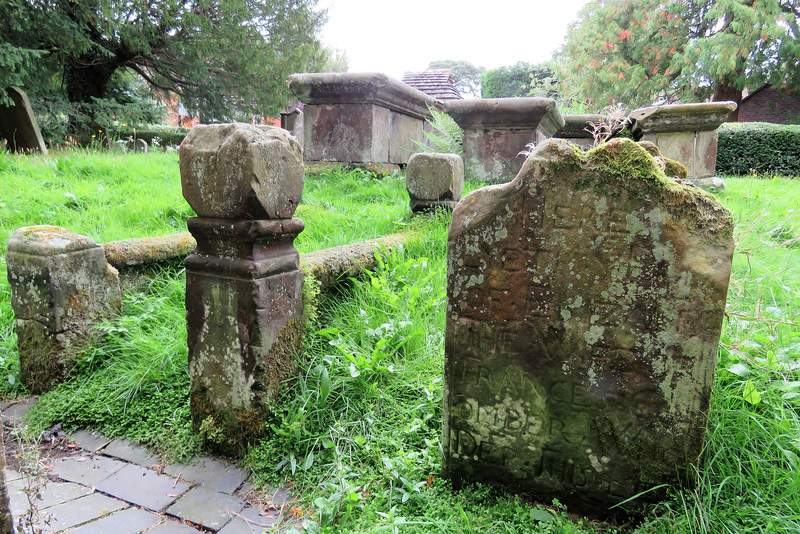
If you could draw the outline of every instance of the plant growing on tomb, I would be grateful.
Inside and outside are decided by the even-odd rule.
[[[603,108],[604,117],[597,122],[588,122],[589,126],[584,130],[592,134],[593,139],[593,146],[597,146],[607,141],[621,132],[625,127],[628,120],[627,115],[627,111],[620,102],[614,105]]]
[[[463,154],[463,131],[453,119],[446,113],[429,106],[428,107],[431,117],[427,119],[427,123],[433,128],[433,132],[423,131],[423,134],[427,140],[427,143],[421,143],[414,140],[415,144],[425,152]]]

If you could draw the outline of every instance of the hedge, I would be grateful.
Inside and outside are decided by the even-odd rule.
[[[800,176],[800,125],[782,125],[763,123],[725,123],[719,130],[719,143],[716,170],[719,174],[737,175],[756,174],[765,175]]]
[[[155,126],[154,127],[131,129],[121,129],[116,136],[120,139],[126,140],[132,137],[136,139],[142,139],[146,141],[148,145],[153,146],[153,138],[158,137],[160,146],[179,146],[190,130],[182,127],[178,128],[172,127],[167,128]]]

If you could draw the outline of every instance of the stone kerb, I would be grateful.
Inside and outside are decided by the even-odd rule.
[[[303,117],[304,160],[308,162],[377,163],[390,165],[405,164],[412,153],[419,151],[418,143],[424,143],[425,120],[430,116],[429,107],[441,108],[441,102],[397,80],[380,73],[333,73],[313,74],[292,74],[289,78],[289,87],[304,104]]]
[[[443,442],[445,474],[457,483],[479,481],[510,487],[545,503],[556,497],[574,512],[608,514],[609,507],[661,484],[690,484],[703,443],[733,252],[732,217],[721,204],[701,190],[669,180],[644,148],[627,139],[614,140],[583,155],[564,140],[552,139],[537,147],[512,183],[485,187],[466,196],[454,210],[448,238],[448,301],[446,325]],[[664,491],[650,491],[640,499],[661,499]]]
[[[40,131],[37,121],[26,93],[20,89],[12,86],[7,88],[7,95],[15,103],[12,107],[0,106],[0,135],[6,139],[10,150],[19,152],[28,151],[37,151],[47,155],[48,152]]]
[[[116,269],[107,264],[103,248],[87,237],[53,226],[34,226],[17,229],[9,240],[6,255],[12,307],[16,317],[16,330],[22,382],[34,393],[46,392],[69,375],[80,352],[91,338],[91,327],[97,322],[108,318],[119,310],[121,303],[120,283]]]
[[[634,120],[633,132],[635,137],[655,143],[665,157],[678,161],[687,167],[689,180],[696,180],[715,176],[718,145],[718,134],[717,129],[737,107],[736,102],[711,102],[657,106],[638,109],[630,114],[630,118]]]
[[[185,260],[187,325],[191,382],[190,402],[194,426],[197,431],[222,438],[210,443],[222,452],[236,453],[263,432],[263,419],[277,397],[281,384],[294,369],[296,353],[300,350],[302,327],[302,273],[299,269],[299,256],[292,242],[304,227],[302,220],[292,217],[302,195],[304,174],[300,145],[286,131],[279,128],[236,123],[194,127],[180,146],[180,165],[184,196],[199,217],[189,219],[188,226],[197,243],[197,249]]]
[[[438,208],[453,209],[460,199],[463,192],[464,180],[464,166],[461,157],[455,154],[417,153],[411,156],[406,171],[406,186],[410,199],[410,207],[413,212],[426,211]]]
[[[564,124],[564,120],[553,99],[533,97],[531,98],[505,98],[470,100],[454,100],[445,102],[445,110],[464,131],[464,144],[465,174],[472,178],[494,182],[507,182],[513,179],[525,160],[518,154],[530,144],[539,144],[545,139],[552,137]]]

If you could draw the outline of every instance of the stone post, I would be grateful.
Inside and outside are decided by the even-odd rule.
[[[658,146],[663,156],[681,162],[688,169],[688,179],[697,180],[715,176],[718,144],[718,134],[717,129],[737,107],[736,102],[710,102],[659,106],[637,109],[629,115],[635,121],[633,129],[634,136],[638,139],[650,141]]]
[[[441,108],[441,102],[397,80],[380,73],[326,73],[322,74],[294,74],[289,77],[289,87],[304,104],[303,117],[304,158],[306,162],[373,163],[394,165],[407,163],[412,153],[421,151],[417,143],[423,143],[426,119],[431,116],[427,106]]]
[[[690,485],[702,450],[733,254],[733,217],[717,200],[702,191],[667,178],[644,148],[629,139],[611,140],[581,159],[570,144],[555,138],[536,147],[513,182],[480,189],[466,196],[455,209],[449,231],[443,441],[445,475],[457,482],[489,482],[525,493],[541,503],[557,498],[573,512],[612,515],[608,508],[647,491],[635,503],[663,498],[664,490],[648,491],[659,485]]]
[[[410,197],[410,206],[413,212],[430,210],[436,208],[444,208],[452,210],[461,198],[464,182],[464,168],[462,159],[456,154],[417,153],[412,155],[409,161],[406,172],[406,187]]]
[[[12,86],[7,88],[7,94],[14,104],[10,107],[0,105],[0,135],[7,140],[10,150],[17,152],[31,151],[47,154],[48,152],[40,131],[37,121],[26,93],[20,89]]]
[[[77,356],[91,338],[91,327],[97,322],[110,317],[119,310],[121,303],[120,285],[117,270],[107,264],[103,248],[92,240],[59,227],[49,226],[34,226],[17,229],[9,240],[6,254],[12,306],[16,317],[16,327],[22,382],[35,393],[45,392],[67,377],[71,371]]]
[[[564,120],[553,98],[505,98],[470,100],[453,100],[445,102],[445,110],[464,131],[464,141],[465,175],[470,178],[494,182],[507,182],[513,179],[524,162],[524,157],[519,154],[530,144],[538,144],[550,137],[564,125]]]
[[[303,121],[303,113],[299,108],[295,108],[288,112],[284,112],[280,113],[281,127],[288,131],[297,139],[301,146],[303,146],[303,130],[304,126]]]
[[[191,407],[194,426],[220,452],[237,453],[264,431],[264,417],[277,397],[281,384],[295,368],[295,358],[301,346],[302,322],[302,273],[299,269],[299,256],[292,242],[304,228],[303,221],[292,216],[302,195],[304,172],[300,145],[286,131],[279,128],[236,123],[194,127],[180,147],[180,166],[184,197],[199,216],[188,220],[188,227],[197,242],[197,248],[185,261],[187,276],[186,298]]]

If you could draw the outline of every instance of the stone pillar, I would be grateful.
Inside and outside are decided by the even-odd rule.
[[[436,208],[444,208],[452,210],[461,198],[464,182],[464,168],[462,159],[456,154],[417,153],[411,156],[406,171],[406,187],[410,197],[410,206],[413,212],[430,210]]]
[[[552,136],[560,139],[564,139],[585,149],[591,148],[594,144],[594,140],[591,123],[598,124],[606,117],[601,114],[586,114],[582,115],[562,115],[566,124]]]
[[[426,119],[430,117],[429,106],[441,108],[441,102],[395,79],[379,73],[325,73],[321,74],[295,74],[289,77],[289,87],[304,104],[303,114],[304,160],[310,162],[406,164],[412,153],[421,151],[418,143],[424,143],[423,131]]]
[[[465,175],[470,178],[494,182],[507,182],[513,179],[521,167],[525,158],[519,154],[530,144],[538,144],[550,137],[564,125],[564,120],[553,99],[534,97],[530,98],[505,98],[470,100],[454,100],[445,102],[445,110],[464,131],[464,141]]]
[[[283,112],[280,114],[281,120],[281,128],[282,128],[288,131],[297,139],[302,147],[304,138],[303,134],[304,126],[303,112],[299,108],[294,108],[291,112]]]
[[[48,153],[35,116],[26,93],[17,87],[8,87],[7,94],[14,104],[9,107],[0,105],[0,135],[7,140],[10,150],[18,152],[26,151]]]
[[[663,156],[681,162],[688,169],[688,179],[695,180],[715,176],[718,144],[718,134],[717,129],[737,107],[736,102],[712,102],[657,106],[638,109],[629,115],[635,121],[633,131],[637,139],[650,141],[658,146]]]
[[[16,317],[16,327],[22,382],[35,393],[45,392],[68,376],[78,354],[92,337],[91,328],[96,322],[109,318],[119,310],[122,301],[117,270],[107,264],[103,248],[91,239],[54,226],[34,226],[17,229],[9,240],[6,254],[12,306]]]
[[[179,148],[183,195],[199,217],[189,219],[188,226],[197,243],[197,248],[186,260],[187,284],[186,297],[191,406],[194,425],[219,452],[236,453],[263,432],[264,417],[277,397],[281,384],[295,368],[295,358],[301,347],[302,321],[302,273],[299,269],[299,256],[293,244],[295,238],[304,228],[303,221],[292,216],[302,196],[304,172],[300,145],[286,131],[279,128],[236,123],[194,127]]]
[[[449,230],[443,443],[445,475],[457,482],[488,482],[526,493],[541,503],[557,498],[576,513],[611,514],[609,507],[661,484],[690,484],[703,444],[734,246],[731,215],[720,203],[700,190],[668,179],[645,149],[628,139],[616,139],[600,146],[584,162],[564,140],[552,139],[536,147],[513,182],[474,191],[457,204]],[[659,500],[664,490],[646,493],[641,500]]]

